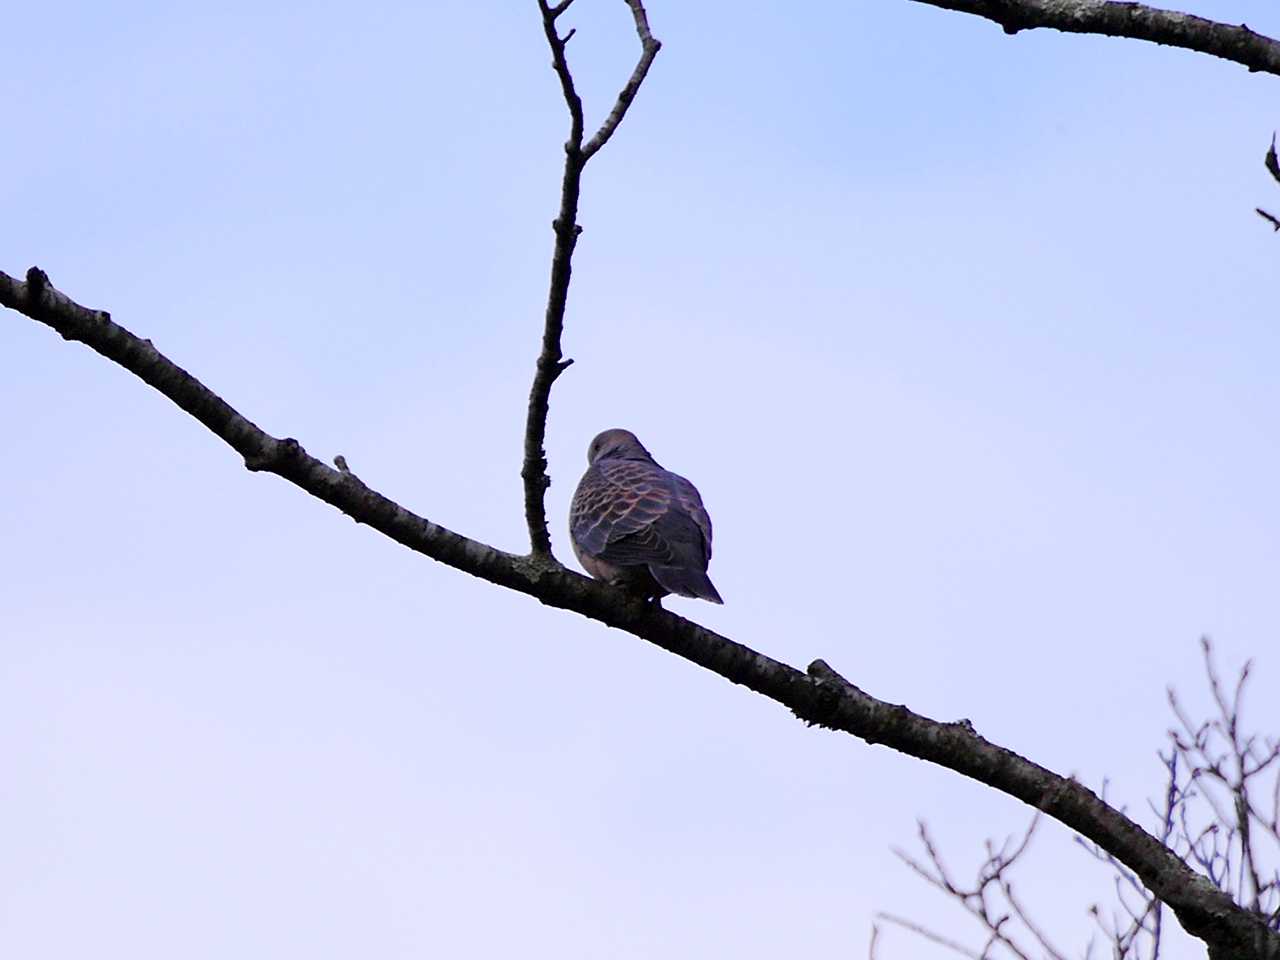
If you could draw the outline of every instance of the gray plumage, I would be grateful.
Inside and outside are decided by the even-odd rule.
[[[712,543],[712,523],[692,482],[661,467],[632,433],[621,429],[612,429],[595,436],[588,449],[589,465],[574,494],[570,512],[570,533],[575,552],[586,571],[597,578],[658,599],[670,593],[722,603],[721,597],[707,575]]]

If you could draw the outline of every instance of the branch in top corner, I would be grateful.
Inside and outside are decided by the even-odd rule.
[[[1047,28],[1067,32],[1130,38],[1187,49],[1242,64],[1252,72],[1266,72],[1280,76],[1280,42],[1252,30],[1246,25],[1225,24],[1182,12],[1157,8],[1138,3],[1103,0],[914,0],[932,6],[978,16],[994,21],[1011,35],[1026,29]]]

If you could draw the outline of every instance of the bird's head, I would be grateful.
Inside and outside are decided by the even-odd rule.
[[[624,429],[615,428],[600,433],[592,440],[588,450],[588,463],[593,464],[602,459],[640,460],[650,462],[655,462],[652,456],[633,433]]]

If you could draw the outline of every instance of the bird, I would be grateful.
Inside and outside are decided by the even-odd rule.
[[[724,603],[706,572],[712,553],[712,524],[697,489],[685,478],[661,467],[632,432],[618,428],[602,431],[588,446],[588,467],[575,490],[570,509],[570,534],[574,551],[583,568],[593,577],[656,600],[670,594]]]

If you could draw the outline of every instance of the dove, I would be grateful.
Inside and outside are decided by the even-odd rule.
[[[655,599],[671,594],[724,603],[706,573],[712,550],[712,524],[697,489],[685,478],[662,468],[632,432],[622,429],[609,429],[594,437],[588,449],[588,467],[574,492],[570,512],[570,531],[573,548],[584,569],[593,577]]]

